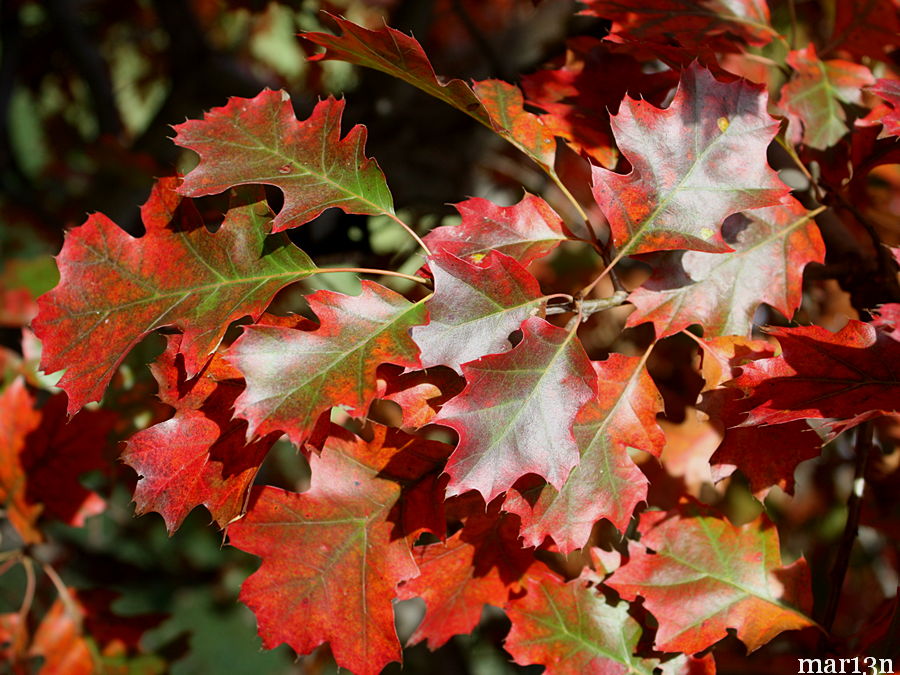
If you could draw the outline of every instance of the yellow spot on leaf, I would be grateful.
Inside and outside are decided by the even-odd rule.
[[[712,238],[715,233],[712,229],[704,227],[700,231],[701,237],[708,240],[708,239]]]
[[[727,117],[722,116],[717,119],[717,124],[721,132],[725,132],[729,127],[730,123]]]

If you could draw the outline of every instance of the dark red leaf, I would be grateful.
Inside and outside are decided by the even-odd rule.
[[[892,79],[880,78],[869,89],[890,104],[893,110],[882,118],[882,122],[885,132],[891,135],[900,136],[900,81]]]
[[[170,533],[174,532],[192,509],[199,505],[205,505],[219,526],[224,527],[243,513],[248,493],[259,466],[277,438],[276,433],[247,444],[247,422],[232,419],[234,401],[244,388],[239,380],[230,379],[239,376],[216,352],[207,368],[193,380],[188,380],[178,353],[180,336],[170,336],[168,349],[151,368],[158,381],[162,400],[176,408],[173,418],[133,434],[123,453],[122,460],[136,471],[140,477],[133,496],[138,514],[154,511],[161,514]]]
[[[717,47],[736,49],[728,44],[728,38],[734,37],[750,45],[761,46],[769,43],[778,33],[769,25],[769,10],[765,0],[651,0],[638,5],[620,0],[582,0],[587,7],[582,13],[614,21],[611,32],[616,39],[655,40],[666,42],[673,38],[685,46],[699,47],[712,40]]]
[[[430,649],[436,649],[455,635],[470,633],[479,622],[485,605],[505,607],[511,593],[519,588],[519,581],[534,561],[533,552],[522,548],[518,541],[518,518],[500,513],[499,503],[491,504],[486,513],[481,499],[466,497],[450,503],[459,508],[471,505],[471,511],[466,514],[464,527],[446,541],[418,547],[413,552],[422,574],[400,586],[400,599],[422,597],[426,606],[425,617],[409,641],[411,645],[427,639]]]
[[[742,389],[748,397],[746,408],[750,411],[742,425],[781,424],[795,420],[833,418],[854,424],[870,413],[897,411],[900,400],[900,343],[870,324],[852,320],[836,334],[818,326],[769,329],[770,334],[779,340],[783,352],[780,356],[756,361],[744,366],[742,375],[728,385]]]
[[[102,512],[106,503],[100,496],[84,487],[78,480],[83,473],[109,466],[104,454],[108,442],[108,437],[117,422],[117,416],[109,411],[84,411],[67,421],[65,395],[56,395],[39,409],[19,377],[0,396],[0,500],[6,516],[26,543],[36,543],[44,540],[38,525],[39,518],[52,518],[71,525],[82,526],[86,517]]]

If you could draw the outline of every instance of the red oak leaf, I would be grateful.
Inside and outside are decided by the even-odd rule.
[[[762,358],[773,357],[776,347],[766,340],[755,340],[737,336],[720,336],[698,340],[702,355],[701,374],[705,382],[704,390],[715,389],[725,382],[732,379],[738,373],[736,369],[748,362]]]
[[[339,36],[317,32],[307,32],[300,35],[305,39],[326,48],[325,52],[313,56],[310,60],[339,60],[380,71],[406,82],[458,109],[496,132],[552,174],[556,139],[539,118],[523,109],[521,93],[515,85],[496,80],[489,80],[475,84],[474,89],[461,80],[453,78],[439,78],[419,42],[412,37],[388,26],[376,31],[361,27],[341,17],[329,15],[343,33]]]
[[[512,626],[503,646],[513,657],[514,662],[521,665],[537,664],[545,665],[547,675],[624,675],[628,674],[651,675],[659,661],[633,656],[642,632],[640,624],[628,614],[628,603],[608,604],[602,595],[583,578],[565,582],[547,570],[542,573],[530,574],[524,582],[526,593],[510,602],[507,611]]]
[[[769,23],[769,12],[767,4],[762,0],[651,0],[638,5],[620,0],[582,0],[587,7],[582,13],[614,21],[610,32],[618,40],[624,39],[658,41],[667,42],[673,38],[687,47],[700,47],[711,41],[719,48],[731,51],[737,50],[728,38],[736,38],[750,45],[761,46],[769,43],[778,34]]]
[[[596,372],[599,395],[581,410],[575,420],[574,433],[582,457],[559,491],[544,481],[530,481],[532,485],[519,484],[507,494],[503,509],[521,516],[522,522],[521,534],[525,545],[539,546],[548,535],[563,554],[585,545],[596,522],[605,517],[622,532],[627,527],[635,507],[647,494],[647,480],[628,455],[629,446],[658,456],[666,440],[656,421],[656,414],[662,411],[662,399],[645,368],[643,358],[612,354],[607,361],[593,364]]]
[[[177,131],[174,143],[195,151],[200,157],[200,164],[186,176],[179,191],[186,196],[195,197],[219,193],[237,185],[266,184],[280,188],[284,195],[284,205],[271,224],[273,233],[307,223],[328,208],[335,207],[349,213],[376,215],[393,213],[393,200],[376,160],[365,158],[366,129],[358,124],[341,140],[341,119],[345,102],[331,98],[318,102],[309,118],[301,123],[296,118],[289,97],[285,92],[266,90],[252,99],[232,97],[226,106],[214,109],[204,115],[203,120],[190,120],[173,128]]]
[[[776,346],[764,340],[755,340],[734,336],[722,336],[698,341],[702,351],[702,374],[706,383],[699,409],[708,415],[711,423],[719,429],[723,437],[710,460],[710,478],[717,482],[731,475],[738,468],[749,480],[751,491],[760,499],[764,498],[772,486],[777,486],[789,493],[793,493],[795,469],[800,462],[818,455],[822,444],[820,437],[802,420],[776,426],[739,427],[748,409],[748,402],[738,390],[717,388],[737,374],[743,366],[756,360],[773,357]],[[779,448],[778,452],[768,453],[765,461],[760,461],[759,448]]]
[[[540,117],[552,132],[563,139],[578,152],[583,152],[607,168],[614,168],[619,157],[608,121],[609,113],[617,111],[621,101],[629,91],[655,103],[661,102],[667,93],[677,82],[677,74],[673,71],[647,74],[643,72],[643,65],[631,56],[610,53],[606,43],[595,38],[581,36],[567,40],[566,62],[559,68],[540,70],[532,74],[523,75],[521,83],[529,104],[540,108],[546,112]]]
[[[490,119],[483,105],[470,86],[459,79],[439,78],[419,42],[409,35],[387,26],[379,30],[369,30],[341,17],[328,14],[331,20],[336,23],[342,34],[336,35],[318,32],[307,32],[300,34],[303,39],[326,48],[324,52],[309,58],[313,61],[337,60],[375,69],[402,80],[468,114],[490,127]]]
[[[612,229],[614,242],[622,255],[681,248],[710,252],[730,251],[719,230],[720,223],[732,213],[779,204],[789,191],[766,162],[766,148],[777,132],[778,124],[766,111],[767,97],[763,89],[742,81],[719,83],[707,69],[694,63],[684,72],[672,103],[665,109],[659,109],[646,102],[626,98],[611,123],[620,150],[632,165],[631,173],[623,175],[593,166],[593,192]]]
[[[624,175],[593,166],[594,197],[611,225],[615,245],[627,255],[682,248],[718,253],[731,250],[719,230],[720,223],[732,213],[778,204],[789,191],[766,162],[766,148],[778,129],[778,124],[766,111],[766,91],[742,80],[729,83],[719,82],[704,68],[694,63],[684,72],[672,103],[662,111],[646,102],[626,98],[611,124],[620,149],[631,164],[631,172]]]
[[[400,367],[385,365],[378,370],[378,398],[396,403],[401,409],[403,427],[418,428],[428,425],[436,415],[438,410],[446,401],[460,393],[465,385],[464,379],[449,369],[438,367],[423,371],[404,372]]]
[[[449,459],[446,470],[450,477],[448,496],[457,495],[469,490],[479,490],[487,503],[512,486],[523,474],[536,473],[560,489],[580,457],[572,429],[574,419],[583,405],[596,394],[596,379],[584,350],[574,333],[556,327],[537,317],[530,317],[521,324],[523,340],[509,352],[487,356],[461,366],[468,385],[461,394],[444,405],[434,422],[455,429],[459,435],[458,447]]]
[[[229,527],[228,533],[231,544],[263,559],[260,568],[245,581],[239,598],[255,612],[265,648],[273,648],[284,641],[300,654],[308,653],[327,640],[338,665],[363,675],[379,673],[388,662],[401,659],[400,645],[394,629],[392,602],[398,584],[419,574],[406,537],[394,535],[395,525],[388,520],[401,496],[401,485],[380,475],[404,449],[370,451],[370,445],[345,433],[327,440],[321,454],[311,454],[311,488],[300,495],[271,487],[254,487],[246,516]]]
[[[153,511],[162,514],[171,535],[192,509],[203,504],[221,528],[243,514],[248,492],[260,465],[277,438],[276,433],[247,444],[247,423],[243,420],[232,420],[232,405],[243,389],[239,374],[216,353],[204,371],[191,381],[187,379],[178,351],[180,336],[170,336],[168,349],[151,368],[159,384],[160,398],[177,409],[173,417],[134,434],[128,442],[121,459],[136,471],[140,477],[134,493],[137,515]]]
[[[867,56],[883,61],[892,62],[888,54],[896,45],[897,36],[900,31],[900,20],[897,3],[893,0],[837,0],[834,4],[835,9],[834,28],[828,49],[838,48],[855,56]]]
[[[308,276],[316,268],[310,259],[282,235],[268,240],[265,234],[271,214],[264,200],[238,195],[217,233],[208,232],[194,207],[174,192],[178,178],[160,179],[141,211],[147,234],[137,240],[100,214],[91,215],[85,224],[67,233],[65,244],[57,260],[61,276],[59,286],[39,299],[40,312],[32,326],[44,345],[41,366],[46,372],[67,369],[58,385],[68,392],[70,415],[89,401],[99,400],[113,374],[128,352],[148,333],[172,325],[184,331],[181,347],[188,376],[193,378],[219,344],[230,322],[247,315],[257,318],[280,288]]]
[[[479,262],[493,249],[515,258],[523,266],[549,253],[568,237],[563,230],[562,220],[542,198],[526,193],[522,200],[513,206],[501,207],[486,199],[473,198],[454,205],[462,217],[461,225],[437,227],[425,237],[425,242],[434,250],[441,250]]]
[[[733,389],[715,389],[704,393],[703,400],[699,406],[724,433],[722,441],[710,459],[712,479],[717,482],[729,476],[738,468],[748,478],[751,492],[760,499],[764,498],[772,486],[777,486],[789,494],[794,492],[794,473],[798,464],[819,455],[823,440],[803,419],[777,425],[740,426],[747,412],[748,399],[744,399],[740,391]],[[766,453],[763,462],[760,456],[760,449],[774,449]]]
[[[425,311],[422,301],[414,304],[392,291],[371,281],[362,281],[362,290],[359,296],[349,296],[329,291],[319,291],[306,298],[320,322],[316,330],[310,331],[281,326],[249,326],[229,350],[227,358],[241,372],[247,383],[246,389],[235,401],[236,415],[249,421],[249,434],[264,435],[276,431],[284,431],[297,446],[307,438],[320,414],[337,405],[345,406],[357,414],[363,414],[377,394],[376,368],[384,362],[409,367],[419,367],[418,349],[408,334],[410,327],[423,322]]]
[[[469,633],[479,624],[485,604],[503,608],[525,572],[534,562],[533,551],[522,548],[518,541],[518,518],[500,513],[499,502],[493,503],[486,511],[480,498],[464,498],[450,502],[457,508],[472,508],[466,515],[463,527],[446,541],[417,547],[413,551],[421,574],[400,586],[400,599],[422,598],[426,606],[425,617],[408,641],[411,645],[427,639],[429,648],[437,649],[455,635]]]
[[[422,366],[426,368],[438,365],[446,365],[459,372],[461,363],[475,360],[485,355],[507,351],[511,347],[507,337],[527,318],[536,312],[543,302],[543,295],[538,282],[529,272],[512,258],[496,251],[490,251],[480,264],[472,264],[447,252],[441,251],[429,257],[428,261],[434,280],[435,292],[425,304],[429,317],[428,325],[414,327],[411,332],[413,339],[420,349]]]
[[[67,422],[65,396],[61,394],[53,397],[40,409],[19,377],[0,396],[0,502],[9,521],[26,543],[36,543],[44,540],[38,525],[39,518],[52,518],[71,525],[82,526],[85,518],[103,511],[106,503],[99,496],[81,485],[78,478],[85,472],[107,467],[104,452],[108,444],[107,438],[117,421],[117,416],[109,411],[83,411]]]
[[[803,270],[808,263],[824,261],[825,247],[818,229],[808,213],[797,200],[791,198],[786,204],[751,211],[730,217],[722,227],[725,239],[736,250],[718,254],[693,251],[668,254],[649,280],[627,298],[638,309],[628,317],[628,327],[649,321],[654,324],[657,340],[672,335],[693,324],[702,324],[705,337],[728,335],[750,335],[755,310],[764,301],[789,318],[801,303]]]
[[[798,143],[802,137],[803,143],[810,147],[823,150],[837,143],[849,130],[846,124],[846,114],[840,103],[862,105],[862,87],[874,84],[875,80],[870,70],[865,66],[842,60],[822,61],[818,59],[814,45],[810,43],[805,50],[791,51],[785,59],[794,71],[790,80],[783,86],[778,106],[787,113],[791,122],[790,136]]]
[[[872,325],[851,319],[844,328],[835,334],[818,326],[769,329],[769,333],[779,340],[783,353],[777,357],[755,361],[744,366],[743,373],[728,385],[744,391],[748,398],[745,409],[750,411],[742,425],[781,424],[795,420],[831,418],[848,421],[846,428],[877,412],[896,412],[900,403],[900,343]]]
[[[493,79],[473,83],[473,90],[487,111],[494,126],[503,135],[509,135],[509,140],[545,169],[553,170],[556,151],[556,140],[552,131],[539,116],[524,110],[522,93],[518,86],[499,80]]]
[[[646,607],[660,622],[654,647],[662,651],[698,652],[725,637],[729,628],[735,629],[738,637],[752,651],[782,632],[815,625],[804,613],[811,609],[810,580],[806,562],[802,558],[790,566],[782,567],[777,530],[764,516],[739,527],[689,504],[674,512],[653,511],[640,514],[640,544],[630,544],[630,559],[605,582],[629,601],[642,595]]]
[[[900,341],[900,303],[889,303],[880,306],[875,310],[872,325],[877,326],[894,339]]]
[[[900,81],[892,79],[880,78],[868,89],[890,104],[893,110],[881,118],[885,133],[895,136],[900,136]]]

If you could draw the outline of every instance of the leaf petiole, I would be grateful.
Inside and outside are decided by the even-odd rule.
[[[368,268],[357,268],[349,267],[347,268],[319,268],[311,272],[310,276],[317,274],[328,273],[346,273],[369,274],[398,277],[424,285],[430,286],[431,282],[427,279],[421,277],[388,270]]]

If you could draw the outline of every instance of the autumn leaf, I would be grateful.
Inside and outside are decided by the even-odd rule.
[[[882,124],[886,133],[894,136],[900,135],[900,81],[886,78],[880,78],[868,89],[890,104],[893,110],[882,118]]]
[[[200,164],[186,176],[179,192],[185,196],[196,197],[219,193],[237,185],[266,184],[281,188],[285,204],[271,223],[272,232],[278,232],[307,223],[328,208],[335,207],[347,213],[378,215],[394,213],[392,197],[377,162],[365,157],[366,129],[357,124],[341,139],[341,118],[346,101],[330,98],[318,102],[309,118],[301,123],[296,119],[289,96],[285,92],[265,90],[252,99],[232,97],[226,106],[211,110],[200,120],[190,120],[174,127],[177,133],[174,142],[200,154]]]
[[[507,337],[527,318],[538,310],[544,298],[537,280],[512,258],[496,251],[490,251],[478,266],[444,251],[429,256],[428,264],[434,278],[435,292],[425,304],[429,318],[427,325],[414,327],[410,333],[421,351],[421,363],[424,368],[445,364],[460,373],[462,363],[475,360],[485,355],[507,351],[511,347]]]
[[[645,73],[642,64],[631,56],[611,53],[607,42],[586,35],[567,40],[565,62],[558,68],[549,68],[523,75],[520,80],[528,103],[545,111],[540,116],[545,125],[557,136],[564,139],[576,152],[584,153],[606,168],[614,168],[619,156],[609,124],[609,114],[617,111],[621,101],[629,91],[655,103],[660,102],[677,82],[677,74],[673,71]]]
[[[735,629],[738,637],[751,652],[782,632],[815,625],[805,614],[811,609],[810,580],[805,560],[801,559],[789,566],[782,568],[777,531],[764,515],[740,527],[688,504],[675,512],[649,511],[640,515],[640,543],[631,543],[629,562],[621,567],[605,582],[628,600],[643,596],[645,606],[659,622],[654,648],[664,651],[698,652],[725,637],[729,628]]]
[[[490,250],[496,250],[514,258],[524,266],[550,253],[563,241],[567,239],[561,219],[542,198],[527,193],[517,204],[507,207],[499,206],[486,199],[472,198],[455,205],[462,218],[460,225],[437,227],[425,237],[425,241],[432,250],[443,250],[456,256],[480,262]]]
[[[765,498],[771,487],[777,486],[791,495],[794,489],[794,474],[798,464],[819,455],[823,442],[819,435],[803,420],[797,420],[783,424],[771,425],[740,426],[752,402],[745,399],[739,390],[725,388],[705,392],[699,406],[724,433],[723,439],[710,459],[712,479],[717,482],[729,476],[738,468],[748,479],[751,492],[760,499]],[[765,461],[760,461],[760,448],[769,450],[765,455]]]
[[[824,261],[825,247],[818,229],[810,215],[797,200],[791,198],[785,204],[751,211],[730,217],[722,227],[725,241],[736,249],[729,253],[681,252],[667,254],[650,279],[627,297],[637,310],[628,317],[627,326],[635,326],[647,321],[654,323],[657,340],[672,335],[694,324],[703,325],[704,337],[731,335],[750,336],[754,314],[760,303],[766,302],[790,319],[802,300],[802,272],[808,263]]]
[[[338,60],[377,70],[404,81],[432,96],[462,111],[490,127],[490,120],[486,110],[470,86],[459,79],[439,78],[419,42],[409,35],[387,26],[379,30],[369,30],[342,17],[327,14],[341,31],[341,35],[318,32],[305,32],[301,34],[303,39],[327,49],[323,52],[311,57],[312,61]]]
[[[849,422],[843,428],[856,424],[875,412],[895,412],[900,401],[900,372],[896,369],[900,359],[900,343],[872,325],[851,319],[839,332],[833,333],[819,326],[804,326],[793,328],[771,328],[767,331],[780,342],[782,352],[781,356],[755,361],[744,366],[742,374],[728,385],[742,390],[749,398],[746,402],[749,413],[741,425],[780,424],[796,420],[833,418]]]
[[[413,553],[420,570],[419,576],[404,583],[399,590],[399,599],[422,598],[426,606],[425,617],[408,641],[413,645],[426,639],[430,649],[437,649],[455,635],[469,633],[479,624],[485,604],[505,608],[511,594],[519,589],[519,581],[534,562],[533,550],[522,548],[518,540],[518,518],[500,513],[499,500],[485,508],[480,498],[470,495],[450,501],[450,509],[464,513],[464,526],[447,540],[416,547]]]
[[[658,661],[633,656],[642,632],[640,624],[628,614],[628,603],[609,604],[595,588],[580,578],[565,582],[547,570],[542,573],[530,574],[524,581],[525,593],[510,602],[507,611],[512,627],[503,645],[518,665],[539,664],[545,666],[547,675],[624,675],[628,673],[651,675]]]
[[[231,544],[262,559],[261,567],[245,581],[239,598],[255,612],[264,647],[271,648],[285,642],[301,655],[328,641],[338,666],[362,675],[379,673],[387,663],[401,659],[400,645],[394,629],[392,602],[398,584],[419,574],[406,537],[393,535],[395,525],[387,520],[401,496],[401,485],[378,474],[397,453],[370,453],[368,444],[346,433],[328,439],[321,453],[310,455],[311,485],[306,492],[298,494],[271,487],[254,487],[246,516],[229,527],[228,533]]]
[[[578,462],[578,448],[573,435],[572,424],[581,407],[595,395],[596,381],[584,349],[571,331],[560,329],[537,317],[530,317],[521,324],[523,340],[509,352],[487,356],[461,366],[468,385],[461,394],[445,404],[433,422],[453,428],[459,435],[459,445],[449,459],[446,470],[450,477],[447,496],[459,495],[468,490],[479,490],[487,503],[513,485],[518,478],[528,473],[540,475],[557,488],[561,488],[571,470]]]
[[[556,150],[556,140],[552,131],[539,116],[524,110],[523,94],[517,85],[494,79],[474,82],[473,88],[476,95],[486,110],[494,127],[527,155],[547,170],[553,171]]]
[[[891,0],[835,0],[834,5],[834,15],[833,30],[830,41],[826,48],[831,50],[838,49],[843,50],[854,56],[867,56],[890,63],[891,59],[889,53],[896,44],[896,37],[900,31],[900,23],[896,3]]]
[[[611,225],[614,243],[623,255],[681,248],[720,253],[730,250],[718,228],[726,216],[746,210],[779,204],[789,191],[766,162],[766,148],[777,132],[778,124],[766,111],[766,92],[744,81],[725,83],[717,81],[709,71],[695,63],[685,70],[671,105],[661,110],[644,101],[626,98],[611,123],[618,146],[633,168],[625,175],[592,166],[594,197]]]
[[[454,107],[496,132],[552,174],[555,149],[555,138],[537,116],[524,110],[521,92],[516,85],[496,80],[488,80],[475,84],[474,88],[457,78],[438,78],[430,61],[418,41],[402,32],[387,26],[379,30],[369,30],[338,16],[329,15],[342,32],[339,36],[318,32],[305,32],[300,35],[312,43],[325,47],[325,51],[310,58],[314,61],[327,60],[339,60],[380,71],[401,80]]]
[[[769,43],[778,34],[769,23],[769,12],[767,4],[762,0],[652,0],[638,5],[620,0],[582,0],[587,7],[582,13],[614,21],[610,32],[618,42],[624,39],[668,41],[673,38],[688,47],[702,46],[704,42],[713,41],[717,46],[726,46],[729,38],[736,38],[750,45],[761,46]]]
[[[799,142],[801,138],[807,146],[823,150],[837,143],[849,130],[846,124],[846,113],[840,103],[862,105],[862,87],[875,84],[875,80],[870,70],[862,65],[839,59],[824,61],[819,60],[814,45],[810,43],[805,49],[790,52],[785,59],[794,71],[790,80],[782,88],[779,107],[787,112],[794,130],[788,132]]]
[[[607,361],[592,364],[596,373],[599,395],[582,408],[575,420],[573,431],[582,457],[559,491],[544,480],[524,480],[507,494],[502,508],[522,518],[521,534],[525,545],[540,546],[546,537],[551,537],[562,553],[568,553],[585,545],[596,522],[605,517],[622,532],[627,527],[635,507],[647,494],[647,480],[628,455],[629,446],[659,456],[665,439],[656,421],[656,414],[662,411],[662,399],[645,368],[643,358],[612,354]]]
[[[70,415],[91,401],[99,400],[113,374],[130,350],[146,335],[162,327],[178,327],[183,333],[181,348],[188,376],[193,378],[219,344],[230,322],[248,315],[256,319],[282,287],[309,276],[316,268],[310,259],[282,235],[265,237],[271,213],[262,196],[236,195],[219,230],[210,234],[193,205],[174,192],[178,178],[160,179],[141,211],[146,234],[136,240],[103,215],[93,214],[84,225],[69,232],[57,261],[62,279],[55,289],[39,298],[40,312],[32,326],[44,345],[41,366],[46,372],[67,369],[58,385],[68,393]]]
[[[410,327],[423,323],[425,311],[422,302],[412,303],[396,293],[373,282],[363,280],[360,296],[349,296],[329,291],[319,291],[305,298],[321,324],[314,330],[302,330],[281,326],[249,326],[228,351],[228,360],[241,372],[247,383],[246,389],[235,401],[236,415],[249,421],[249,434],[263,436],[275,431],[284,431],[295,444],[300,445],[307,437],[320,414],[334,406],[341,405],[362,416],[377,393],[376,368],[384,362],[409,367],[419,367],[418,349],[408,334]]]
[[[272,434],[247,444],[247,421],[232,419],[234,401],[244,388],[239,374],[216,353],[202,373],[192,380],[187,379],[178,350],[181,336],[169,336],[168,347],[151,368],[159,384],[160,398],[176,409],[172,418],[139,431],[130,438],[122,455],[122,460],[140,475],[133,497],[138,515],[154,510],[162,516],[171,535],[191,510],[199,505],[204,505],[221,528],[243,514],[248,493],[260,465],[279,435]]]
[[[401,408],[402,427],[419,428],[429,424],[444,403],[461,392],[465,385],[464,379],[448,368],[434,367],[427,370],[407,371],[397,366],[386,365],[379,368],[377,398],[395,403]]]
[[[39,519],[54,519],[70,525],[81,526],[87,517],[101,513],[107,505],[99,495],[83,486],[78,479],[83,473],[109,466],[104,454],[108,444],[108,436],[117,422],[117,415],[108,411],[84,411],[67,420],[65,395],[57,394],[39,408],[21,378],[17,378],[0,395],[0,502],[5,516],[26,543],[32,544],[42,542],[44,537],[39,527]]]

